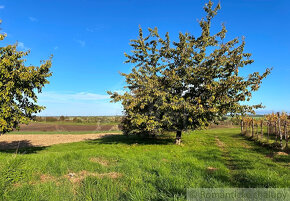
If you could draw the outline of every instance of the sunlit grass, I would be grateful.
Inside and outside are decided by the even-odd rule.
[[[18,154],[2,151],[0,155],[0,195],[2,200],[139,200],[186,200],[186,189],[192,187],[290,187],[289,163],[290,159],[288,155],[277,156],[269,149],[261,147],[239,135],[239,129],[215,129],[213,130],[189,132],[183,135],[183,146],[173,145],[173,136],[155,139],[148,138],[144,139],[138,137],[118,135],[94,140],[75,143],[54,145],[50,147],[34,148],[19,150]],[[70,173],[81,180],[76,183],[69,179]],[[217,139],[219,139],[222,145],[217,145]],[[86,175],[81,178],[82,173]],[[271,153],[273,157],[268,157]],[[114,174],[119,176],[109,176]]]

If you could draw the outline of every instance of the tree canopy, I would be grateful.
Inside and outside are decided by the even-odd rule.
[[[127,58],[126,63],[131,63],[135,65],[129,74],[122,73],[126,80],[128,90],[123,94],[108,92],[114,102],[121,101],[124,108],[125,117],[122,124],[124,132],[128,134],[134,134],[138,133],[153,134],[159,133],[164,130],[177,131],[177,142],[179,145],[182,131],[188,129],[196,129],[205,127],[227,114],[235,115],[249,113],[254,113],[254,109],[262,107],[262,105],[246,105],[245,102],[250,100],[253,92],[258,90],[264,78],[270,73],[270,69],[266,69],[265,73],[254,72],[245,77],[240,74],[240,69],[254,62],[251,58],[251,54],[244,52],[245,43],[244,39],[235,38],[226,42],[224,41],[227,33],[226,27],[223,24],[219,32],[212,34],[211,29],[212,20],[220,9],[220,3],[215,8],[211,0],[203,7],[206,13],[206,17],[200,20],[199,24],[201,28],[201,35],[196,37],[189,33],[179,33],[179,40],[172,43],[168,32],[163,39],[159,34],[157,28],[152,29],[148,29],[149,34],[145,37],[141,26],[139,29],[139,37],[135,40],[131,40],[130,44],[133,49],[130,54],[124,54]]]
[[[35,66],[25,66],[26,59],[22,58],[29,54],[29,51],[17,51],[17,42],[16,44],[0,47],[0,110],[0,135],[19,127],[19,124],[24,123],[33,118],[33,114],[39,112],[45,108],[45,107],[37,105],[37,93],[41,93],[45,84],[50,82],[46,79],[52,75],[50,71],[51,64],[51,58],[46,61],[41,61],[41,65],[39,67]],[[0,41],[4,40],[7,34],[0,34]]]

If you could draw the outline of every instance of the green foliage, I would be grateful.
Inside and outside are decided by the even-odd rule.
[[[80,118],[74,117],[73,120],[74,123],[81,123],[82,121]]]
[[[59,121],[65,121],[65,117],[64,116],[60,116]]]
[[[45,121],[48,122],[55,122],[59,120],[55,117],[45,117]]]
[[[51,76],[50,68],[51,66],[51,58],[46,61],[42,61],[40,67],[32,66],[25,66],[25,61],[24,57],[28,55],[29,51],[24,52],[17,50],[17,44],[0,47],[0,95],[0,134],[1,134],[11,131],[15,128],[18,128],[19,123],[24,123],[33,118],[33,113],[37,113],[45,108],[36,104],[37,100],[37,96],[36,92],[41,93],[45,84],[49,83],[47,78]],[[0,33],[0,40],[4,39],[6,35]]]
[[[196,129],[206,127],[212,122],[218,121],[222,117],[228,114],[234,115],[248,113],[253,113],[255,108],[260,108],[262,104],[256,105],[242,105],[241,102],[250,100],[253,92],[258,90],[263,79],[271,72],[269,68],[261,75],[257,72],[250,74],[246,77],[240,75],[239,69],[249,64],[253,63],[250,53],[244,53],[245,41],[240,42],[238,38],[225,42],[224,41],[227,31],[224,25],[218,33],[211,34],[210,30],[212,20],[220,8],[220,3],[214,9],[213,4],[210,0],[205,6],[206,17],[200,20],[199,24],[201,28],[201,34],[198,38],[188,33],[179,33],[179,41],[175,42],[170,41],[169,33],[167,33],[163,39],[158,33],[157,28],[152,29],[148,29],[149,35],[144,37],[143,30],[139,27],[139,38],[135,40],[131,40],[132,54],[124,54],[127,58],[126,63],[131,63],[135,65],[129,74],[121,73],[126,79],[128,92],[121,94],[108,92],[114,102],[121,101],[124,108],[125,118],[122,125],[125,133],[150,133],[152,134],[159,133],[163,130],[180,131],[188,129]]]

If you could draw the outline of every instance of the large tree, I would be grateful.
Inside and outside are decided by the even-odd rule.
[[[50,68],[51,66],[51,58],[46,61],[42,61],[40,66],[26,66],[24,57],[28,55],[30,51],[17,51],[17,44],[0,47],[0,135],[19,127],[19,124],[25,123],[32,118],[34,113],[40,112],[45,107],[37,105],[37,93],[41,93],[43,86],[50,82],[46,79],[51,76]],[[4,40],[6,36],[5,34],[0,34],[0,41]]]
[[[241,43],[238,38],[225,42],[224,41],[227,31],[224,24],[218,33],[213,34],[210,32],[212,20],[220,8],[220,4],[213,8],[213,2],[209,1],[205,6],[206,17],[200,20],[199,24],[201,28],[201,36],[195,37],[189,33],[179,33],[179,41],[171,43],[168,32],[163,39],[158,33],[157,28],[153,29],[148,29],[149,35],[144,38],[142,28],[139,29],[139,38],[136,40],[131,40],[132,54],[125,54],[128,63],[136,64],[129,74],[122,74],[126,79],[128,91],[123,94],[113,93],[109,92],[113,101],[121,101],[124,108],[125,116],[123,123],[123,128],[126,133],[155,133],[164,130],[176,131],[176,143],[180,144],[182,131],[188,129],[196,129],[206,127],[210,123],[218,120],[226,114],[230,114],[234,115],[248,113],[253,113],[255,108],[260,108],[262,104],[256,105],[247,105],[242,103],[250,100],[254,91],[258,90],[263,79],[270,73],[270,69],[266,69],[265,73],[254,72],[245,77],[241,75],[239,69],[249,64],[253,63],[250,53],[244,53],[245,42],[242,39]]]

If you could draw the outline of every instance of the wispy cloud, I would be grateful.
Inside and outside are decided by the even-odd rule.
[[[37,22],[39,20],[37,18],[33,17],[29,17],[29,20],[32,22]]]
[[[55,50],[59,49],[59,47],[57,46],[55,46],[54,49]]]
[[[29,48],[25,46],[23,42],[18,42],[17,45],[18,48],[24,51],[28,50]]]
[[[0,5],[0,9],[4,9],[6,7],[4,5]]]
[[[60,102],[67,101],[93,101],[104,100],[109,99],[109,96],[107,95],[92,93],[85,92],[73,93],[69,93],[51,92],[46,92],[39,94],[38,97],[43,100],[52,101],[62,101]]]
[[[122,115],[122,107],[120,103],[110,103],[110,99],[108,95],[102,94],[93,93],[85,92],[72,93],[66,92],[64,93],[53,91],[49,92],[44,92],[38,95],[38,104],[46,106],[46,109],[38,115],[51,115],[49,116],[60,115],[72,116],[85,115],[85,116],[92,115]]]
[[[87,43],[83,40],[74,40],[82,47],[84,47],[86,44]]]
[[[101,24],[99,25],[91,26],[86,28],[87,33],[88,32],[93,32],[91,33],[95,32],[105,29],[105,26]]]

